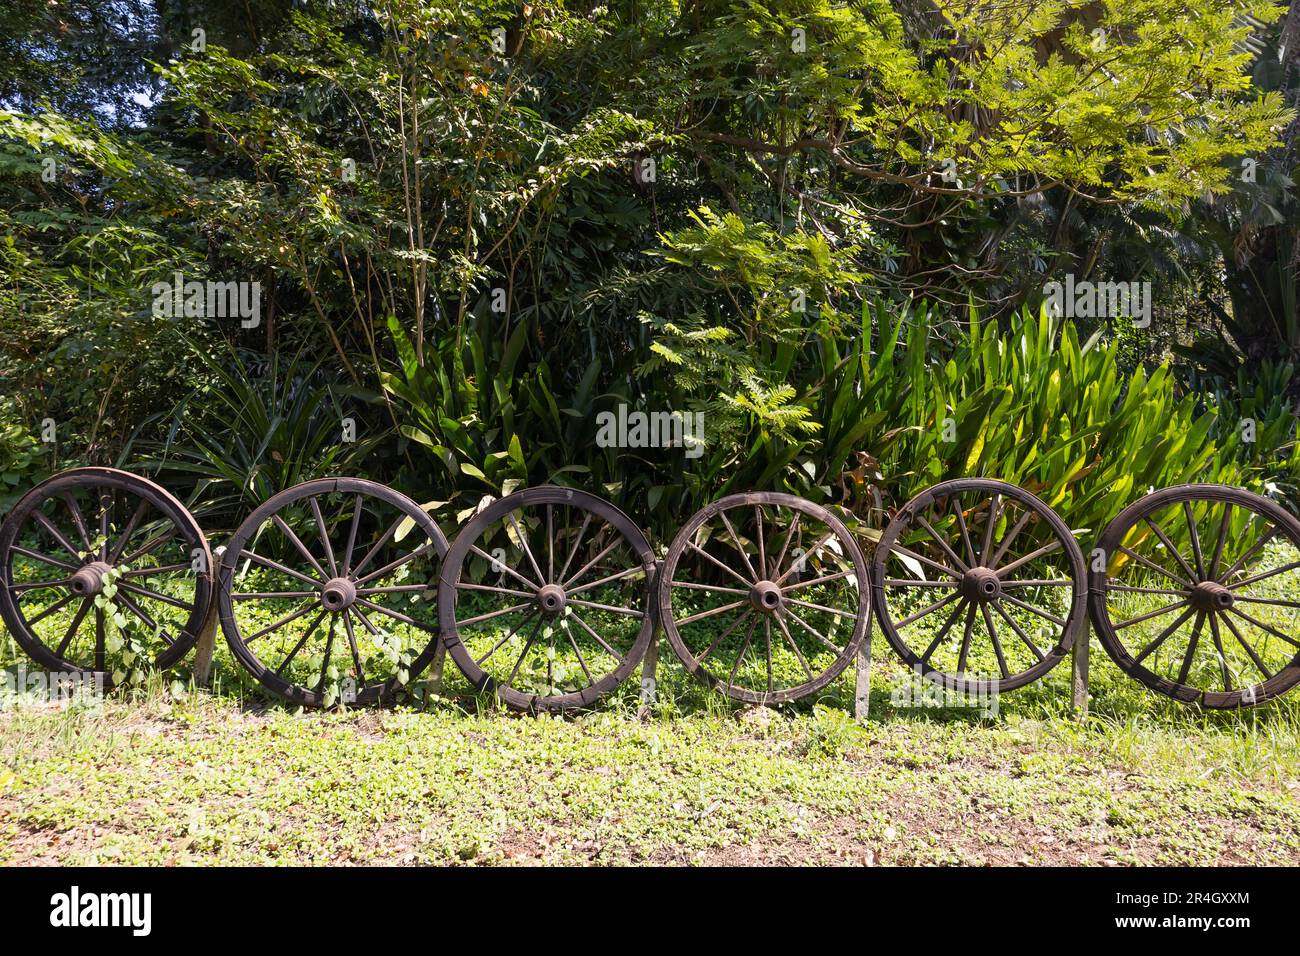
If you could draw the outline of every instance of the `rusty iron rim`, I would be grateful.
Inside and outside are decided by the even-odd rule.
[[[522,712],[561,711],[588,706],[623,683],[638,666],[655,634],[648,582],[654,570],[654,554],[639,527],[617,507],[596,496],[564,487],[538,486],[496,500],[473,517],[459,532],[445,560],[439,590],[439,619],[447,651],[473,687]],[[554,670],[556,657],[572,649],[579,669],[560,678]],[[534,666],[546,670],[541,692],[522,685]],[[474,654],[468,641],[487,642],[487,651]],[[604,601],[590,600],[592,590],[605,586]],[[471,573],[471,565],[481,578],[491,572],[496,582],[485,584]],[[523,648],[513,652],[522,637]]]
[[[438,648],[438,629],[410,600],[434,596],[436,565],[448,552],[447,540],[431,517],[413,500],[385,485],[363,479],[331,478],[304,482],[272,496],[247,517],[234,534],[222,557],[218,603],[221,626],[237,660],[271,693],[303,706],[319,707],[327,702],[326,679],[330,663],[353,667],[356,704],[388,701],[401,690],[396,676],[377,681],[363,667],[359,639],[382,636],[386,628],[400,624],[428,633],[428,640],[406,669],[408,687],[430,665]],[[293,610],[270,626],[246,634],[238,619],[235,605],[293,601]],[[293,590],[274,592],[236,592],[236,569],[241,565],[265,568],[294,583]],[[310,685],[285,678],[285,672],[310,641],[323,635],[325,648],[320,679]],[[274,528],[284,553],[278,559],[258,552],[263,528]],[[283,655],[271,652],[272,636],[291,628],[302,637]],[[395,581],[421,559],[435,565],[428,581]],[[309,517],[306,527],[295,531],[285,516]]]
[[[1256,705],[1280,696],[1300,681],[1300,639],[1258,618],[1269,606],[1300,609],[1300,602],[1267,592],[1284,574],[1300,584],[1300,561],[1285,561],[1277,568],[1258,570],[1270,541],[1292,549],[1290,553],[1300,559],[1300,521],[1272,501],[1244,490],[1222,485],[1194,484],[1169,487],[1150,493],[1124,509],[1106,528],[1097,544],[1100,554],[1090,574],[1090,612],[1101,643],[1116,665],[1149,688],[1183,702],[1221,710]],[[1160,608],[1140,614],[1128,614],[1119,606],[1133,594],[1151,595],[1163,602]],[[1270,665],[1259,650],[1270,642],[1279,642],[1291,658]],[[1239,649],[1245,656],[1237,674],[1228,661]],[[1138,637],[1142,623],[1159,631],[1154,639]],[[1186,535],[1187,543],[1180,547],[1174,539]]]
[[[744,493],[723,498],[698,511],[678,533],[669,547],[658,586],[659,617],[675,653],[695,678],[735,700],[756,704],[781,704],[820,693],[846,667],[860,647],[869,625],[870,593],[867,564],[847,527],[827,509],[796,496],[780,493]],[[760,689],[737,684],[751,646],[757,661],[761,647]],[[675,606],[698,600],[700,593],[722,595],[719,605],[678,616]],[[774,659],[788,648],[797,682],[778,683]],[[832,653],[828,663],[814,667],[801,645]],[[819,601],[807,601],[808,588],[820,586]],[[734,658],[727,654],[740,641]]]
[[[1009,483],[988,479],[958,479],[931,486],[900,508],[882,534],[873,554],[872,578],[877,618],[891,647],[913,671],[953,691],[985,696],[1018,688],[1041,678],[1061,661],[1086,625],[1088,590],[1084,555],[1070,530],[1054,511],[1030,492]],[[987,644],[999,673],[973,675],[967,672],[972,653],[981,654]],[[933,666],[934,654],[953,650],[944,646],[951,633],[957,656],[950,669]],[[1036,640],[1014,616],[1027,614],[1040,624]],[[937,636],[908,628],[926,621],[943,621]],[[913,609],[907,600],[924,602],[924,607]],[[965,614],[960,633],[954,630]]]
[[[106,670],[106,611],[95,606],[95,598],[103,592],[106,573],[115,568],[122,572],[110,603],[114,612],[145,627],[144,641],[155,668],[168,669],[183,659],[196,644],[211,607],[214,574],[211,553],[201,528],[182,503],[159,485],[138,475],[112,468],[90,467],[65,471],[37,485],[15,505],[0,528],[0,617],[28,656],[51,671],[101,674],[105,689],[113,688],[112,674]],[[23,557],[54,570],[47,587],[36,587],[34,581],[15,580],[14,557]],[[72,623],[53,637],[42,636],[37,625],[79,601]],[[152,580],[178,581],[183,578],[194,581],[188,598],[164,593],[148,586]],[[51,591],[64,594],[37,614],[29,614],[29,598]],[[175,608],[186,614],[180,627],[163,627],[161,607]],[[94,633],[91,659],[75,659],[69,655]],[[23,542],[42,534],[49,544],[31,548]],[[138,562],[155,559],[166,554],[170,563],[141,566]]]

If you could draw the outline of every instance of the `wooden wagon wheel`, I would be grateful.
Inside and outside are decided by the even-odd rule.
[[[429,666],[439,646],[433,601],[440,563],[447,551],[447,540],[428,514],[409,498],[381,484],[361,479],[338,478],[308,481],[273,495],[239,526],[221,559],[219,600],[220,619],[230,647],[242,665],[273,693],[299,704],[314,707],[385,700]]]
[[[1044,503],[1026,490],[1004,482],[985,479],[959,479],[936,484],[908,502],[886,527],[874,553],[872,577],[878,619],[890,645],[913,670],[950,689],[983,696],[1017,688],[1041,678],[1063,658],[1086,623],[1087,581],[1084,557],[1068,526]]]
[[[1300,681],[1300,523],[1273,501],[1239,489],[1218,485],[1183,485],[1152,492],[1122,511],[1103,532],[1091,577],[1091,613],[1103,647],[1120,668],[1146,686],[1180,700],[1214,708],[1250,706],[1278,696]]]
[[[448,652],[473,686],[517,709],[555,711],[588,705],[623,682],[640,662],[654,634],[647,584],[655,561],[645,536],[625,514],[601,498],[572,489],[545,486],[521,491],[493,502],[469,521],[455,538],[444,566],[439,592],[440,623]]]
[[[786,493],[748,493],[726,497],[697,512],[672,540],[658,586],[660,618],[674,650],[691,675],[732,698],[749,703],[777,704],[821,692],[844,668],[858,650],[868,626],[870,597],[867,565],[849,531],[834,515],[820,506]]]
[[[94,467],[70,470],[42,482],[20,500],[0,528],[0,614],[15,639],[33,659],[50,670],[102,673],[105,688],[113,686],[114,648],[127,636],[131,652],[164,669],[176,665],[193,647],[209,612],[212,592],[212,560],[204,535],[188,510],[168,492],[145,478],[115,469]]]

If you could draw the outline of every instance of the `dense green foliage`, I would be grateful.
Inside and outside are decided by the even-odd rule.
[[[487,496],[550,480],[604,491],[662,537],[701,502],[739,488],[789,489],[851,510],[869,524],[924,483],[959,474],[1001,476],[1041,492],[1076,528],[1094,528],[1147,487],[1182,480],[1233,480],[1294,501],[1297,487],[1290,361],[1297,357],[1294,170],[1299,76],[1278,51],[1293,48],[1300,17],[1267,0],[981,2],[780,0],[538,4],[429,2],[221,4],[81,0],[20,4],[0,18],[0,255],[1,495],[56,465],[114,461],[152,470],[202,503],[214,530],[285,485],[319,474],[356,473],[395,483],[451,523]],[[1150,330],[1123,319],[1040,320],[1043,283],[1068,273],[1079,278],[1152,281],[1157,310]],[[697,459],[676,448],[599,448],[596,415],[618,408],[704,412],[705,448]],[[159,314],[151,288],[179,272],[186,280],[260,283],[260,321]],[[57,447],[37,448],[40,421],[57,423]],[[1259,423],[1255,442],[1241,439],[1242,418]]]

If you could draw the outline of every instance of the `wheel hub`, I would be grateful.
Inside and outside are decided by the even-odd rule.
[[[85,565],[72,576],[70,586],[73,593],[81,597],[87,597],[98,595],[103,589],[105,575],[113,569],[110,565],[101,561],[96,561]]]
[[[335,612],[344,610],[354,604],[357,598],[356,586],[351,580],[344,578],[335,578],[326,582],[321,594],[321,604],[326,610]]]
[[[545,615],[556,615],[562,612],[567,604],[567,597],[563,588],[556,584],[547,584],[540,589],[537,594],[537,602],[540,609]]]
[[[749,598],[751,605],[760,612],[772,614],[781,606],[783,600],[780,586],[771,581],[764,580],[756,583],[750,591]]]
[[[987,603],[998,598],[1002,592],[1002,582],[994,570],[986,567],[976,567],[966,571],[962,577],[959,589],[963,596],[972,601],[980,603]]]
[[[1190,595],[1190,600],[1194,607],[1203,612],[1220,611],[1230,608],[1234,602],[1234,597],[1230,590],[1223,585],[1213,581],[1202,581],[1194,586]]]

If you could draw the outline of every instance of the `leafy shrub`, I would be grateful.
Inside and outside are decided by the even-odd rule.
[[[7,512],[30,487],[45,476],[47,462],[39,441],[32,433],[28,423],[23,421],[13,399],[0,396],[0,516]]]

